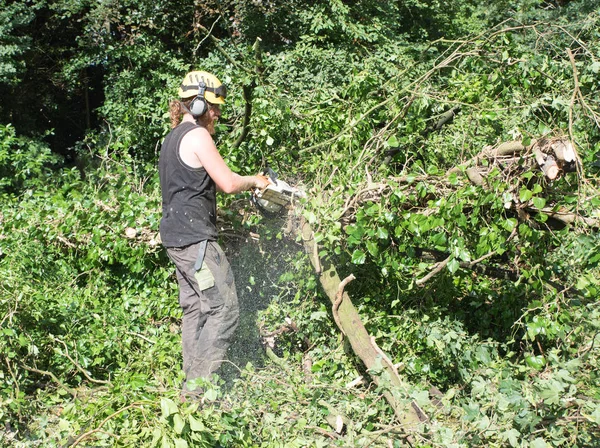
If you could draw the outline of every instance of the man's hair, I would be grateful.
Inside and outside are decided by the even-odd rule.
[[[169,112],[170,116],[171,128],[175,128],[181,123],[183,114],[187,112],[188,114],[191,103],[196,97],[192,97],[187,99],[182,99],[172,100],[169,105]],[[204,115],[198,118],[198,124],[205,127],[208,115],[206,112]],[[207,106],[211,107],[211,104],[207,102]]]
[[[172,100],[169,105],[169,112],[170,116],[171,128],[175,128],[181,123],[182,117],[185,111],[184,107],[189,109],[191,102],[195,97],[190,98],[182,100]]]

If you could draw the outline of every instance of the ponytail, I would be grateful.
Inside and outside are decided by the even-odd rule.
[[[177,127],[181,122],[182,116],[184,112],[180,101],[178,100],[172,100],[169,105],[169,114],[170,116],[171,128]]]

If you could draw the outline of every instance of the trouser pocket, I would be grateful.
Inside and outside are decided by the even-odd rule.
[[[204,291],[215,286],[215,279],[210,269],[207,265],[207,263],[203,263],[201,268],[194,273],[194,277],[198,283],[198,287],[200,291]]]

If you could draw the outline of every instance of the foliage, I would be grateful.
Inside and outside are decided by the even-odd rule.
[[[229,84],[231,93],[219,127],[218,145],[229,166],[245,175],[269,165],[309,193],[300,210],[316,230],[322,256],[331,257],[340,272],[358,277],[347,289],[367,328],[411,386],[391,393],[417,404],[430,419],[410,433],[414,446],[595,446],[600,436],[600,385],[597,373],[600,275],[596,226],[553,222],[549,209],[598,220],[600,12],[593,1],[549,2],[455,2],[451,5],[413,0],[400,3],[278,1],[181,3],[161,1],[85,2],[35,0],[29,8],[10,2],[0,14],[1,89],[0,124],[0,355],[2,446],[406,446],[404,429],[397,426],[392,411],[340,335],[292,227],[300,217],[267,218],[248,208],[247,195],[220,198],[219,225],[234,269],[243,312],[238,338],[220,378],[205,382],[203,403],[179,403],[180,345],[176,280],[157,238],[161,202],[155,166],[159,142],[168,130],[166,108],[183,73],[201,65]],[[491,162],[484,185],[472,185],[461,170],[448,171],[500,142],[562,136],[574,141],[582,165],[553,183],[518,159],[512,171]],[[249,136],[237,147],[245,105],[243,86],[253,91]],[[456,107],[454,120],[436,127],[443,113]],[[338,432],[327,420],[338,416],[346,423]],[[212,30],[213,41],[197,24]],[[21,92],[35,92],[35,102]]]

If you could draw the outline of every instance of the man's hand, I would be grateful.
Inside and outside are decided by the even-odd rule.
[[[257,188],[261,190],[263,190],[271,183],[270,179],[266,176],[261,174],[255,176],[255,188]]]

